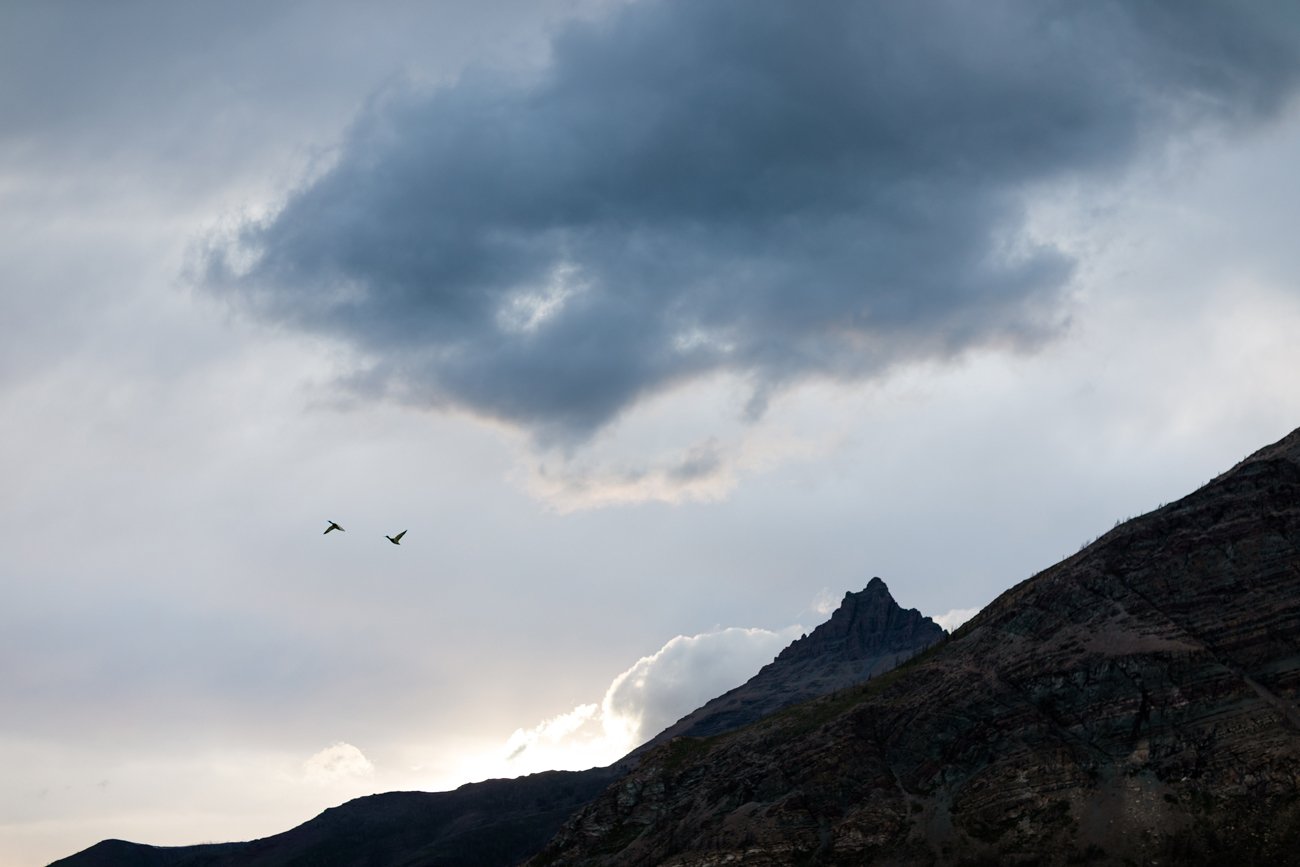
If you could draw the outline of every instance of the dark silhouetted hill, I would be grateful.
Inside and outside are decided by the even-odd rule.
[[[394,792],[359,798],[328,810],[292,830],[256,841],[179,847],[157,847],[116,840],[105,841],[53,864],[63,867],[288,867],[292,865],[326,867],[430,865],[515,864],[538,850],[570,814],[596,795],[618,775],[611,767],[577,772],[553,771],[512,779],[468,784],[448,793]]]

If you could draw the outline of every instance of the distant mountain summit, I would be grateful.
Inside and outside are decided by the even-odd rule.
[[[746,683],[714,699],[668,728],[632,755],[679,736],[704,737],[739,728],[784,707],[860,684],[888,671],[944,638],[945,630],[915,609],[901,609],[880,577],[873,577],[863,591],[847,593],[829,620],[790,645]]]
[[[829,621],[789,646],[750,681],[705,705],[614,765],[577,772],[558,771],[464,785],[452,792],[397,792],[354,799],[286,832],[256,841],[181,847],[156,847],[117,840],[103,841],[50,867],[287,867],[291,865],[397,867],[493,867],[517,864],[539,851],[572,813],[637,766],[641,755],[655,745],[681,735],[701,736],[731,731],[780,708],[857,684],[888,670],[944,637],[944,631],[917,611],[900,609],[881,580],[874,577],[863,592],[848,593]]]
[[[741,729],[707,738],[677,738],[645,754],[638,767],[577,814],[530,865],[817,865],[1142,864],[1300,864],[1300,435],[1299,431],[1256,453],[1189,496],[1115,528],[1082,551],[1006,592],[941,644],[883,678],[777,712]]]
[[[882,578],[873,577],[863,591],[849,592],[827,622],[785,648],[767,669],[797,668],[822,681],[828,667],[841,673],[846,686],[893,667],[893,663],[904,659],[942,639],[947,633],[930,618],[913,609],[904,610],[895,601]]]

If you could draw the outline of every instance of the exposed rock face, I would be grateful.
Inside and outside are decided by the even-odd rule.
[[[533,865],[717,865],[858,864],[1300,863],[1300,436],[1299,430],[1185,498],[1117,528],[1086,549],[1007,592],[945,642],[885,678],[774,714],[742,730],[709,738],[678,738],[645,755],[640,766],[576,815]]]
[[[795,641],[746,683],[714,699],[665,730],[635,754],[678,736],[708,736],[739,728],[784,707],[862,683],[893,668],[946,636],[943,629],[915,609],[905,610],[898,606],[880,577],[874,577],[863,591],[847,593],[832,617],[809,634]]]
[[[106,841],[56,863],[60,867],[275,867],[293,864],[334,865],[470,867],[517,864],[541,849],[567,817],[636,765],[640,750],[610,767],[579,772],[558,772],[471,784],[443,793],[403,792],[360,798],[333,809],[290,831],[257,841],[184,847],[154,847],[117,840]],[[895,603],[881,579],[875,577],[863,592],[849,593],[829,621],[788,647],[750,681],[684,718],[650,743],[657,743],[681,732],[715,734],[752,722],[772,710],[861,682],[892,667],[943,637],[943,630],[915,610],[904,611]]]

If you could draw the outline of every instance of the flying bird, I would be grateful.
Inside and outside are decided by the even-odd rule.
[[[400,545],[400,541],[407,531],[403,530],[394,536],[385,536],[392,544],[396,545]]]
[[[335,522],[329,520],[329,525],[324,532],[325,535],[334,530],[345,531],[342,527]]]

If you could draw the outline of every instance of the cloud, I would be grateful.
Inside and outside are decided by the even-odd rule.
[[[527,430],[541,443],[581,442],[645,397],[720,371],[741,377],[753,389],[748,412],[759,415],[771,395],[804,378],[871,378],[907,361],[948,358],[977,347],[1033,348],[1060,331],[1074,262],[1064,250],[1026,231],[1026,198],[1054,182],[1113,177],[1142,154],[1207,121],[1250,122],[1273,114],[1296,80],[1296,19],[1285,5],[991,3],[819,4],[816,14],[782,2],[628,3],[599,20],[572,24],[552,41],[550,66],[530,77],[472,70],[437,90],[397,85],[376,96],[346,133],[333,166],[294,192],[271,218],[246,222],[206,255],[204,279],[267,319],[339,339],[370,359],[356,386],[376,395],[464,410]]]
[[[963,609],[952,609],[941,615],[932,618],[936,623],[949,632],[953,631],[979,612],[982,608],[967,608]]]
[[[304,776],[307,780],[319,785],[326,785],[373,776],[374,766],[356,746],[343,742],[336,743],[318,752],[304,762],[302,767]]]
[[[731,627],[718,632],[675,637],[653,655],[641,659],[612,683],[602,705],[604,712],[624,721],[638,743],[654,735],[710,699],[742,683],[754,674],[800,633],[800,627],[790,627],[778,633],[763,629]]]
[[[625,733],[608,724],[614,721],[604,719],[600,705],[595,703],[578,705],[571,711],[543,721],[530,729],[517,729],[505,743],[506,762],[538,769],[547,769],[556,756],[563,756],[554,767],[572,769],[600,766],[618,757],[622,744],[626,743]]]
[[[595,463],[564,454],[556,464],[539,463],[526,482],[534,493],[562,512],[651,501],[673,503],[692,501],[708,502],[722,499],[734,487],[737,456],[729,453],[716,438],[710,438],[681,452],[657,459],[641,460],[631,467],[610,462]]]
[[[842,599],[827,588],[823,587],[818,591],[810,605],[810,610],[822,616],[827,617],[833,613],[838,607]]]
[[[643,657],[612,681],[600,703],[581,704],[569,712],[544,721],[529,729],[517,729],[504,744],[511,774],[551,768],[579,769],[603,765],[618,759],[683,716],[717,696],[743,683],[799,635],[802,627],[794,626],[780,631],[734,627],[692,636],[676,636],[653,654]]]

